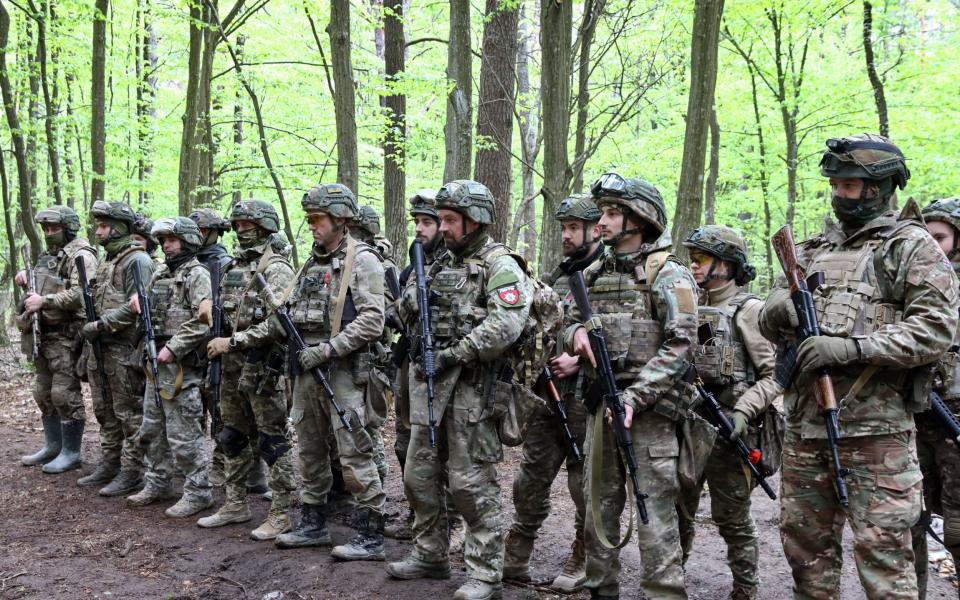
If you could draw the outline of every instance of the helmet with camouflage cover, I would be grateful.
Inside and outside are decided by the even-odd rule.
[[[359,209],[353,192],[345,185],[335,183],[333,184],[320,184],[313,187],[304,195],[301,201],[302,208],[306,213],[317,212],[327,213],[332,217],[351,220],[359,217]]]
[[[38,211],[34,219],[36,223],[43,225],[61,225],[68,234],[74,236],[80,231],[80,220],[78,214],[71,208],[66,206],[56,205]]]
[[[440,220],[436,209],[436,192],[429,189],[420,189],[410,199],[410,208],[409,213],[411,216],[422,215],[428,216],[436,220]]]
[[[495,217],[494,198],[488,188],[482,184],[471,180],[455,180],[444,185],[436,194],[436,209],[446,209],[455,211],[482,225],[488,225],[493,223]]]
[[[822,157],[820,162],[821,174],[826,177],[867,179],[878,182],[891,180],[887,196],[894,191],[893,186],[903,190],[910,176],[902,151],[887,138],[879,135],[863,133],[843,138],[831,138],[826,141],[827,150]]]
[[[148,254],[152,254],[159,245],[159,241],[152,233],[153,226],[154,224],[152,220],[143,214],[137,213],[135,221],[131,233],[137,235],[141,236],[147,241],[146,249]]]
[[[558,206],[555,216],[558,221],[571,220],[575,219],[591,223],[599,221],[601,213],[591,196],[587,194],[578,193],[565,198]]]
[[[191,253],[195,252],[201,248],[202,240],[198,226],[193,220],[187,217],[178,216],[158,219],[154,224],[151,230],[151,234],[157,238],[173,236],[181,240],[184,246],[184,250]]]
[[[376,210],[371,206],[367,205],[360,205],[357,217],[353,219],[351,224],[355,227],[361,230],[368,236],[376,236],[380,234],[381,230],[380,221],[380,217]]]
[[[276,210],[271,203],[262,200],[252,199],[239,201],[232,207],[230,218],[231,223],[238,221],[251,221],[269,233],[277,233],[280,229],[279,218]]]
[[[134,210],[128,204],[121,202],[95,201],[90,211],[90,215],[96,219],[110,220],[125,223],[132,227],[136,220],[137,216]]]
[[[218,231],[219,232],[225,232],[231,230],[231,222],[221,217],[219,213],[215,210],[210,208],[200,208],[193,211],[188,217],[198,225],[198,228]]]
[[[666,209],[661,194],[655,186],[641,179],[635,178],[626,179],[616,173],[606,173],[596,180],[591,187],[591,194],[599,209],[606,205],[615,205],[624,207],[647,224],[654,228],[659,235],[665,231],[667,223]]]
[[[923,208],[922,213],[925,222],[938,221],[946,222],[956,230],[960,237],[960,197],[951,197],[937,200]]]
[[[718,225],[708,225],[699,228],[690,233],[682,245],[692,251],[699,251],[728,262],[734,265],[735,271],[731,277],[739,287],[755,279],[757,273],[755,267],[748,263],[746,242],[739,232],[729,227]],[[715,279],[722,278],[713,274],[715,263],[707,274],[707,279]]]

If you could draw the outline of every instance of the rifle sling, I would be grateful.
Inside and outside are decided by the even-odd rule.
[[[594,416],[593,444],[591,444],[590,463],[591,476],[589,482],[590,508],[596,537],[602,546],[611,550],[624,548],[629,541],[633,532],[635,509],[635,502],[628,473],[624,472],[628,512],[628,530],[619,544],[612,544],[607,536],[601,514],[600,503],[600,489],[603,482],[602,472],[603,462],[604,430],[605,411],[601,405],[601,410],[597,411]],[[617,448],[617,456],[620,457],[619,448]]]

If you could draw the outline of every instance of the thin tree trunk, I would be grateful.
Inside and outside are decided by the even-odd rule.
[[[889,138],[889,131],[888,112],[883,83],[877,72],[872,41],[872,5],[868,0],[864,0],[863,5],[864,12],[863,17],[863,41],[864,53],[869,80],[873,89],[879,122],[880,134]]]
[[[715,224],[716,200],[716,193],[719,174],[720,130],[718,121],[716,107],[711,108],[710,117],[710,160],[705,193],[705,223],[709,225]]]
[[[450,0],[449,37],[446,75],[451,88],[447,97],[445,131],[445,160],[443,178],[444,183],[454,180],[470,178],[472,141],[472,53],[470,31],[470,0]]]
[[[96,10],[93,22],[91,84],[91,165],[92,171],[91,194],[93,202],[104,200],[106,178],[105,133],[106,104],[105,89],[106,41],[106,30],[109,7],[109,0],[96,0]]]
[[[576,105],[577,115],[575,129],[575,161],[578,166],[575,170],[574,181],[571,189],[582,192],[584,183],[583,178],[583,163],[585,162],[586,136],[590,98],[589,89],[589,82],[591,67],[591,59],[590,55],[598,21],[605,7],[606,0],[586,0],[581,28],[577,78],[578,82]]]
[[[404,264],[407,247],[407,225],[405,215],[406,186],[405,173],[406,115],[406,95],[397,88],[405,70],[405,45],[404,8],[402,0],[384,0],[384,53],[385,75],[388,91],[385,100],[387,122],[383,145],[384,151],[384,208],[387,237],[393,246],[394,260],[399,264]]]
[[[770,242],[773,233],[772,228],[769,192],[769,179],[767,167],[767,157],[757,90],[756,74],[752,67],[748,64],[750,68],[752,105],[758,142],[759,158],[760,163],[758,173],[762,196],[764,219],[764,241],[766,276],[766,288],[769,289],[772,285],[774,275],[773,270],[772,248]]]
[[[67,92],[67,106],[66,111],[69,121],[69,127],[72,131],[77,151],[81,189],[83,196],[83,208],[85,212],[89,210],[90,206],[88,187],[83,149],[83,138],[81,134],[78,120],[73,110],[73,102],[72,83],[75,77],[70,73],[65,74],[65,81]]]
[[[352,69],[350,42],[350,0],[331,0],[330,19],[326,30],[330,39],[332,70],[336,93],[333,97],[335,111],[338,163],[337,176],[338,182],[350,188],[355,194],[359,194],[356,117],[355,108],[355,93]]]
[[[55,134],[54,125],[58,111],[50,91],[50,82],[47,71],[47,39],[48,14],[52,14],[52,7],[46,1],[44,8],[48,9],[37,20],[37,48],[36,53],[40,71],[40,83],[43,95],[44,105],[44,127],[46,138],[47,155],[53,196],[56,204],[63,205],[57,136]]]
[[[154,104],[157,83],[156,72],[158,61],[156,50],[157,39],[152,16],[151,0],[138,0],[138,9],[140,13],[139,49],[137,62],[138,70],[137,101],[138,160],[137,169],[139,186],[138,195],[138,202],[141,209],[145,208],[149,197],[147,182],[152,172],[152,125],[156,116]]]
[[[4,222],[5,230],[8,242],[8,260],[10,271],[14,273],[17,271],[18,259],[18,255],[13,226],[13,220],[12,216],[14,211],[11,201],[8,178],[6,170],[5,161],[2,150],[0,150],[0,195],[2,195],[2,203],[4,211]],[[13,290],[14,304],[18,304],[20,299],[20,287],[17,285],[13,285]]]
[[[522,197],[518,206],[511,233],[510,246],[518,250],[521,231],[523,236],[523,255],[528,264],[532,264],[536,257],[537,232],[535,199],[538,195],[535,185],[534,174],[534,165],[540,149],[539,124],[540,94],[531,87],[529,62],[534,52],[532,46],[536,37],[530,30],[537,21],[536,15],[532,22],[526,20],[521,13],[521,20],[524,24],[518,47],[517,57],[518,91],[519,97],[532,99],[532,106],[524,107],[519,115],[519,120],[522,161],[521,165]]]
[[[33,19],[24,19],[24,26],[25,33],[21,46],[26,66],[29,93],[23,95],[22,101],[26,102],[27,107],[26,138],[26,145],[28,165],[30,169],[30,183],[31,195],[35,203],[37,199],[37,192],[39,188],[38,177],[40,161],[38,157],[38,134],[41,119],[39,97],[40,99],[40,79],[34,43]],[[48,184],[47,189],[49,194],[50,188]]]
[[[233,140],[236,150],[242,148],[244,140],[243,117],[243,108],[241,91],[237,90],[234,107]],[[242,190],[238,188],[232,192],[231,207],[242,200]],[[293,244],[295,240],[288,240]]]

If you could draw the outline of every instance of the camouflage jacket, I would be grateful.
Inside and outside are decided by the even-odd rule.
[[[124,338],[132,342],[136,335],[138,315],[128,308],[129,299],[137,293],[133,273],[133,262],[139,262],[145,290],[159,264],[153,261],[150,257],[138,244],[131,242],[131,246],[108,258],[97,266],[95,294],[99,319],[111,334],[121,333]]]
[[[46,252],[40,255],[36,269],[37,275],[38,294],[42,295],[41,326],[48,324],[63,324],[71,321],[80,322],[83,318],[83,301],[75,261],[75,257],[82,252],[88,282],[95,278],[98,265],[97,251],[85,238],[76,238],[54,253]]]

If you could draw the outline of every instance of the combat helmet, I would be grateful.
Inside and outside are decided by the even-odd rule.
[[[133,226],[136,220],[137,216],[135,212],[127,203],[120,202],[95,201],[90,210],[90,215],[96,219],[112,220]]]
[[[195,222],[200,229],[214,230],[220,232],[225,232],[231,230],[231,222],[221,217],[219,213],[215,210],[210,208],[199,208],[190,213],[189,218]]]
[[[438,221],[440,220],[436,208],[436,192],[429,189],[420,189],[410,199],[410,208],[409,213],[411,216],[422,215],[428,216]]]
[[[937,200],[923,208],[922,213],[925,222],[938,221],[946,222],[955,229],[960,237],[960,197],[951,197]]]
[[[376,210],[371,206],[367,205],[360,205],[357,217],[353,219],[351,224],[362,231],[368,236],[373,237],[379,235],[381,231],[380,221],[380,217]]]
[[[231,223],[242,220],[254,222],[261,228],[270,233],[274,233],[279,232],[280,228],[279,218],[276,210],[271,203],[262,200],[253,199],[241,200],[232,206],[230,218]]]
[[[184,250],[190,253],[194,253],[199,250],[202,244],[202,240],[199,229],[196,223],[188,217],[177,216],[158,219],[154,224],[150,233],[158,239],[163,236],[171,236],[179,238],[184,246]]]
[[[732,278],[738,286],[744,285],[756,278],[756,268],[748,262],[746,242],[739,232],[729,227],[721,225],[706,225],[691,232],[682,244],[691,251],[699,251],[728,262],[734,265],[735,272]],[[719,278],[713,275],[714,264],[707,276],[708,280]]]
[[[661,235],[665,230],[667,223],[666,209],[660,192],[655,186],[641,179],[634,178],[626,179],[616,173],[606,173],[596,180],[591,187],[591,194],[599,208],[608,205],[622,206],[651,226]]]
[[[301,201],[301,206],[306,213],[317,212],[327,213],[332,217],[350,220],[355,219],[359,216],[359,209],[354,194],[347,186],[340,184],[320,184],[311,188],[303,197]]]
[[[80,220],[78,214],[70,207],[60,205],[56,205],[38,211],[34,219],[36,223],[43,225],[61,225],[71,239],[80,231]]]
[[[594,223],[600,220],[601,213],[591,196],[587,194],[577,193],[570,196],[561,201],[555,214],[555,218],[559,221],[572,220],[576,219],[590,223]]]
[[[154,225],[153,221],[145,215],[136,212],[136,216],[131,233],[142,236],[147,242],[146,252],[151,255],[159,245],[158,239],[151,233]]]
[[[493,224],[495,211],[494,204],[494,197],[485,185],[471,180],[455,180],[444,185],[436,194],[436,209],[447,209],[455,211],[482,225]]]

